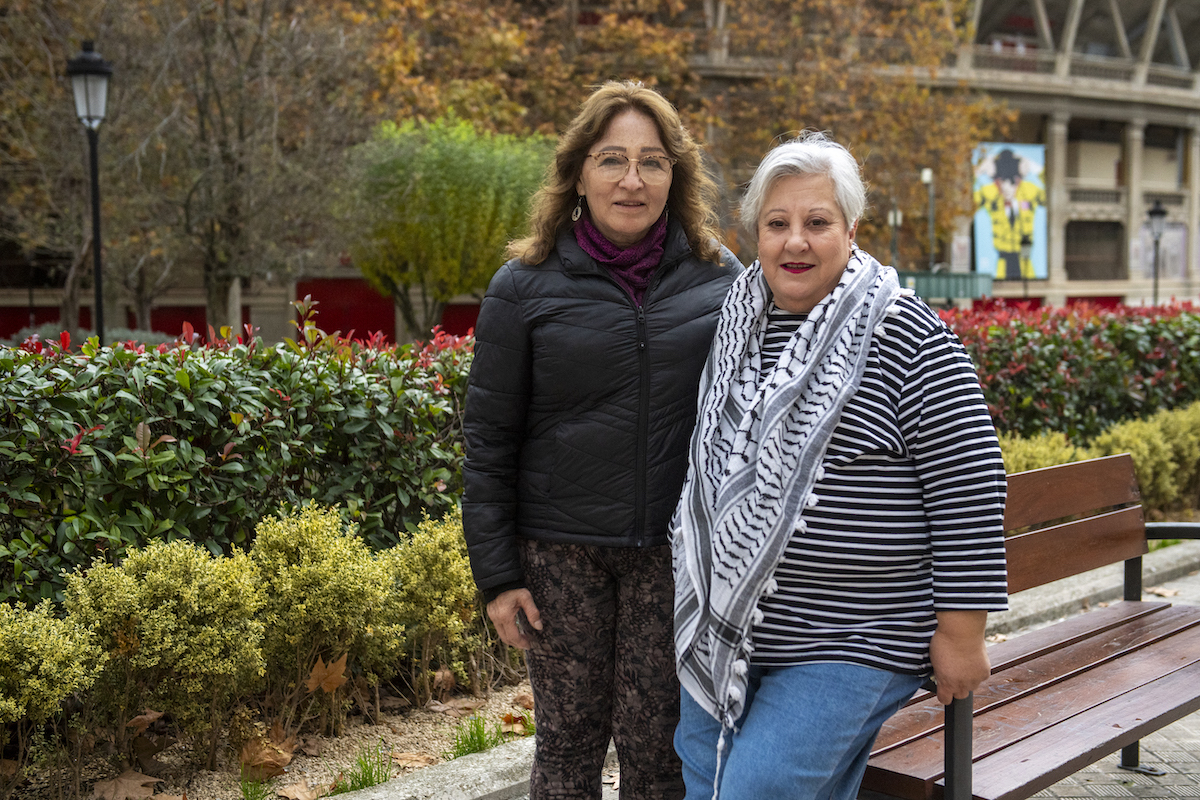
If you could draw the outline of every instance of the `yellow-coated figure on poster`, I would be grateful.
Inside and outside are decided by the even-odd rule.
[[[1000,280],[1036,277],[1029,253],[1033,240],[1036,210],[1047,203],[1044,188],[1023,178],[1034,166],[1025,159],[1019,159],[1011,150],[1003,149],[993,157],[986,158],[978,165],[977,172],[992,179],[974,192],[975,207],[984,209],[990,218],[993,242],[997,257],[995,279]]]

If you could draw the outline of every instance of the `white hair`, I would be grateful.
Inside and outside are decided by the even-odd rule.
[[[756,246],[758,241],[757,222],[767,194],[778,179],[795,175],[823,175],[831,181],[836,201],[848,227],[853,227],[861,217],[866,205],[866,190],[858,163],[845,147],[831,140],[823,132],[805,131],[795,138],[772,149],[765,155],[748,185],[740,206],[741,224]]]

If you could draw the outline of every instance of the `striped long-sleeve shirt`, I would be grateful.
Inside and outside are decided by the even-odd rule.
[[[816,505],[805,509],[774,576],[779,590],[758,602],[764,618],[754,627],[752,663],[764,666],[788,666],[811,661],[852,662],[904,673],[930,673],[929,648],[938,610],[1004,610],[1007,600],[1002,524],[1006,484],[999,447],[975,371],[959,340],[927,305],[914,298],[902,298],[871,343],[870,359],[857,394],[848,401],[825,456],[822,475],[815,485]],[[802,318],[773,315],[764,343],[762,374],[766,374]]]

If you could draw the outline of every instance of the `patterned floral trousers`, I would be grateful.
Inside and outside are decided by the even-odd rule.
[[[535,701],[536,751],[531,778],[531,800],[601,797],[601,773],[610,738],[615,741],[620,767],[620,795],[623,800],[677,800],[685,795],[680,762],[672,743],[679,716],[679,685],[674,666],[673,625],[673,580],[670,547],[618,548],[555,544],[526,540],[521,543],[525,579],[541,614],[543,630],[531,636],[532,645],[526,654]]]

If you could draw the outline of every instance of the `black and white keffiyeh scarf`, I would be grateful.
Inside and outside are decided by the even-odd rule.
[[[870,339],[898,296],[911,293],[900,288],[896,271],[855,248],[837,287],[809,314],[769,374],[760,375],[760,353],[771,295],[758,261],[737,278],[722,306],[712,346],[701,380],[698,420],[690,443],[688,475],[671,526],[675,582],[675,646],[679,679],[691,696],[722,724],[721,750],[726,729],[732,729],[744,710],[753,625],[762,617],[757,605],[760,597],[778,590],[772,577],[806,504],[814,502],[811,492],[820,475],[824,454],[847,400],[856,392],[868,359]]]

